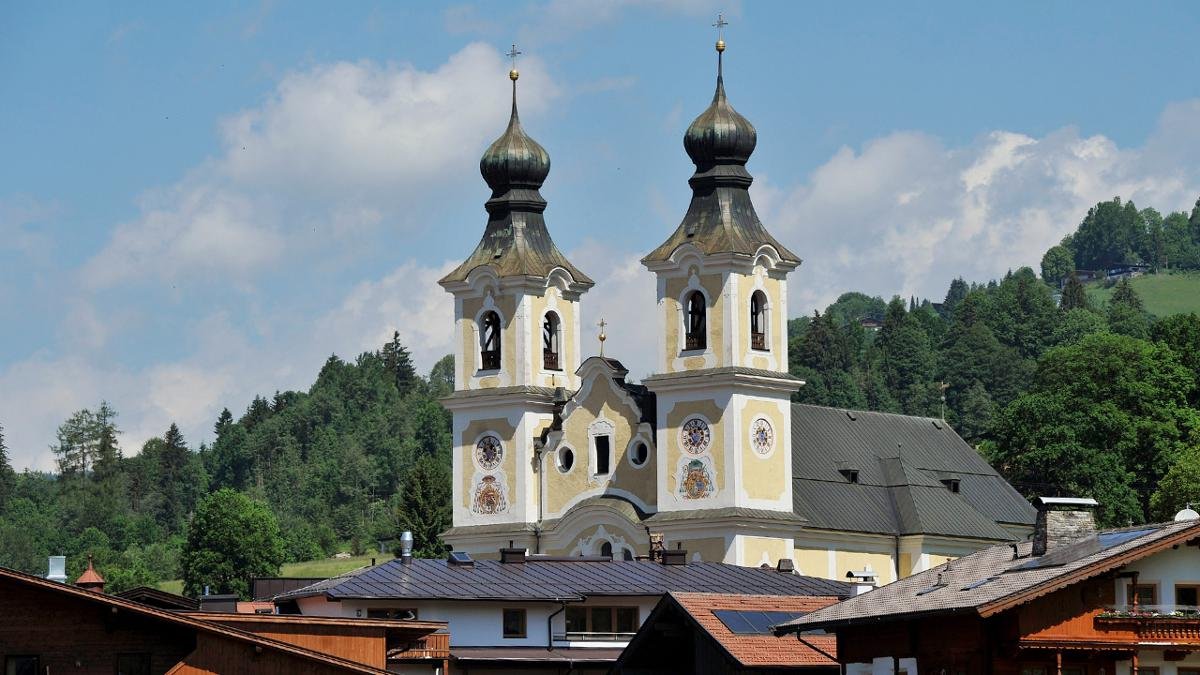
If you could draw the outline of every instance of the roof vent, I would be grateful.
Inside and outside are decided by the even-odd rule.
[[[782,558],[778,561],[776,570],[781,573],[794,574],[796,571],[794,563],[792,559]]]
[[[853,411],[848,410],[844,412],[850,421],[855,421],[857,420],[857,416],[855,415]]]
[[[662,565],[681,566],[687,564],[687,551],[683,549],[667,549],[662,552]]]
[[[450,551],[447,563],[452,566],[473,567],[474,561],[466,551]]]
[[[526,562],[526,556],[527,552],[525,548],[508,547],[500,549],[500,562],[506,564],[518,564]]]
[[[48,573],[46,577],[49,580],[64,583],[67,581],[66,570],[66,557],[60,555],[56,556],[49,556],[48,567]]]

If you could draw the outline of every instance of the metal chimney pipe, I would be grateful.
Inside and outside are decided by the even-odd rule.
[[[400,541],[400,557],[402,564],[411,564],[413,557],[413,535],[411,531],[405,531],[401,534]]]
[[[48,573],[46,577],[49,580],[64,583],[67,581],[66,568],[66,556],[58,555],[53,556],[49,556],[48,565]]]

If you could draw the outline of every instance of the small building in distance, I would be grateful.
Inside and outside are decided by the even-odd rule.
[[[907,673],[993,673],[997,675],[1190,675],[1200,671],[1200,514],[1187,508],[1174,522],[1096,531],[1092,514],[1097,502],[1089,499],[1044,498],[1037,500],[1038,518],[1033,541],[991,547],[789,622],[775,629],[784,635],[819,629],[837,633],[837,656],[848,675]]]
[[[499,560],[475,560],[459,551],[446,560],[400,559],[361,569],[275,598],[280,613],[351,618],[402,616],[449,623],[451,672],[478,672],[482,669],[515,668],[527,671],[607,672],[664,595],[671,593],[704,593],[800,597],[818,604],[830,604],[853,593],[848,583],[802,576],[789,569],[746,567],[722,563],[689,561],[687,550],[661,551],[662,560],[619,560],[598,556],[557,558],[527,555],[525,549],[501,549]]]
[[[832,635],[813,635],[799,641],[792,636],[776,636],[772,630],[774,626],[836,603],[838,598],[813,596],[758,596],[737,594],[671,593],[663,597],[619,658],[612,672],[630,675],[666,675],[676,673],[758,673],[786,671],[814,674],[833,675],[840,671],[836,656],[836,638]]]

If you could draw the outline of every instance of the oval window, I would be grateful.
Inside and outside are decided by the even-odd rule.
[[[566,473],[570,471],[574,463],[574,452],[569,448],[563,448],[558,451],[558,467],[561,472]]]
[[[649,455],[649,449],[647,444],[639,441],[633,447],[630,458],[632,463],[636,466],[641,466],[645,464]]]

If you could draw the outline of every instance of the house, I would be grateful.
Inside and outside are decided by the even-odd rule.
[[[652,312],[655,340],[653,373],[634,384],[621,361],[603,352],[605,321],[595,342],[581,319],[583,296],[597,283],[569,260],[552,239],[542,187],[551,169],[549,153],[527,133],[518,115],[517,70],[510,71],[514,97],[508,125],[480,159],[480,170],[491,196],[484,202],[488,217],[476,247],[438,282],[454,299],[455,384],[443,403],[452,414],[452,527],[442,534],[446,544],[477,559],[492,557],[506,544],[553,556],[606,555],[629,559],[649,555],[648,529],[662,535],[666,549],[682,547],[700,560],[752,566],[794,560],[803,574],[835,579],[868,566],[886,582],[991,545],[1027,537],[1035,515],[1027,502],[942,420],[794,405],[790,399],[805,383],[789,373],[787,333],[789,275],[801,265],[801,257],[772,235],[755,210],[749,189],[754,179],[747,167],[758,141],[756,128],[733,107],[727,94],[721,41],[712,100],[689,126],[682,141],[695,170],[687,181],[692,196],[678,226],[640,260],[655,280],[653,296],[627,298]]]
[[[1036,500],[1039,512],[1033,541],[994,546],[778,626],[777,633],[803,635],[818,628],[837,634],[837,657],[850,675],[890,673],[986,673],[1024,675],[1126,675],[1191,675],[1200,671],[1200,515],[1187,508],[1173,522],[1097,531],[1092,514],[1097,502],[1089,499],[1044,498]]]
[[[773,626],[838,602],[839,598],[814,596],[758,596],[738,594],[691,593],[670,593],[663,596],[616,663],[612,672],[628,675],[665,675],[675,673],[761,673],[783,669],[805,673],[834,675],[840,671],[836,657],[836,641],[833,635],[806,636],[804,640],[777,636],[772,631]]]
[[[173,611],[0,567],[0,659],[6,675],[41,675],[51,673],[105,674],[194,673],[251,674],[348,674],[384,675],[389,649],[417,645],[446,626],[440,623],[404,621],[358,622],[337,619],[324,622],[292,617],[273,622],[258,615],[221,615]],[[426,658],[423,673],[443,665],[442,660]]]
[[[449,623],[451,667],[457,672],[503,667],[552,672],[604,672],[611,666],[666,593],[707,593],[770,596],[802,596],[828,603],[852,593],[850,584],[798,575],[788,568],[753,568],[714,562],[691,562],[685,550],[661,551],[661,560],[619,560],[598,556],[555,557],[528,555],[524,549],[505,548],[497,559],[475,560],[462,552],[454,552],[445,560],[403,558],[360,569],[275,598],[279,613],[350,618],[401,617]]]

